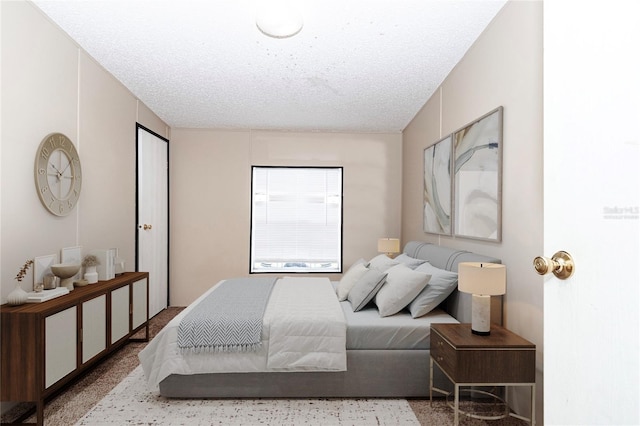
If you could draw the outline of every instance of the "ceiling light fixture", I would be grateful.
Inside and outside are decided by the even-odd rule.
[[[277,38],[286,38],[294,36],[301,31],[303,24],[303,20],[301,15],[295,8],[291,6],[290,2],[285,0],[276,0],[274,1],[267,1],[265,7],[257,14],[256,21],[256,25],[261,32],[270,37]]]

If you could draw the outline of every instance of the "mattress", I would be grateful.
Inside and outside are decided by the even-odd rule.
[[[430,327],[432,323],[457,323],[460,322],[439,307],[419,318],[412,318],[408,310],[403,310],[393,316],[381,317],[377,308],[373,302],[358,312],[354,312],[351,304],[348,300],[340,302],[347,325],[346,350],[383,350],[430,349]],[[337,288],[338,282],[332,282],[333,288]]]
[[[344,313],[347,324],[346,346],[348,350],[390,350],[413,349],[430,349],[430,324],[435,323],[459,323],[456,319],[441,309],[437,308],[426,315],[418,318],[412,318],[409,312],[404,310],[392,316],[381,317],[375,305],[371,304],[358,312],[354,312],[349,301],[340,302]]]

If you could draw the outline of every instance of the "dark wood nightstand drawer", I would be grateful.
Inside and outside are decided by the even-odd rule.
[[[477,383],[524,383],[535,382],[535,351],[529,350],[463,350],[458,352],[456,368],[452,378],[458,382]]]

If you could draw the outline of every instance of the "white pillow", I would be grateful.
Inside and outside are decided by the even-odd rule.
[[[378,292],[375,298],[375,302],[378,307],[380,316],[383,317],[395,314],[408,305],[427,285],[431,276],[425,273],[415,271],[403,264],[399,264],[389,269],[387,272],[386,282]]]
[[[372,259],[369,263],[369,269],[377,270],[381,272],[385,272],[390,268],[400,263],[390,258],[384,254],[380,254]]]
[[[430,312],[446,299],[457,287],[458,277],[457,273],[437,268],[427,262],[415,268],[417,271],[429,274],[431,277],[428,284],[409,305],[409,310],[413,318],[417,318]]]
[[[367,266],[362,262],[352,265],[339,282],[337,286],[336,292],[340,301],[346,301],[350,291],[358,280],[367,272]]]
[[[386,273],[371,269],[368,269],[365,273],[349,292],[348,299],[352,306],[353,311],[356,312],[364,308],[374,297],[385,281]]]

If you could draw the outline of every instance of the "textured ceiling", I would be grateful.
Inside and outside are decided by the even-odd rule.
[[[303,15],[304,27],[300,33],[289,39],[273,39],[261,33],[254,24],[257,8],[267,0],[166,0],[130,0],[56,1],[34,0],[36,5],[170,126],[190,128],[302,130],[366,132],[399,132],[403,130],[504,4],[506,0],[302,0],[291,1]]]

